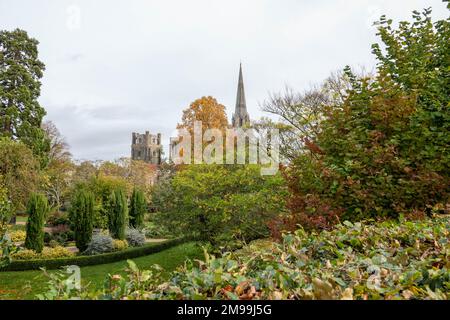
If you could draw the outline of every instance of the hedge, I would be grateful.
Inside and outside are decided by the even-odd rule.
[[[135,247],[120,251],[90,256],[79,256],[67,258],[50,259],[14,261],[2,268],[0,268],[0,271],[14,271],[37,270],[41,268],[52,269],[57,269],[67,265],[88,266],[104,264],[135,258],[159,252],[188,241],[186,238],[177,238],[179,239],[168,240],[161,243],[154,244],[156,243],[149,244],[139,247]]]

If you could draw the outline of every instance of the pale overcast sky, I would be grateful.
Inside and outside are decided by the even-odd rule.
[[[412,10],[433,7],[434,19],[448,16],[446,5],[439,0],[314,0],[229,0],[225,1],[205,0],[154,1],[134,0],[127,1],[97,0],[72,1],[54,0],[0,0],[0,29],[22,28],[39,41],[40,58],[46,65],[40,101],[47,111],[46,119],[53,121],[67,139],[76,159],[115,159],[130,154],[131,132],[161,132],[166,145],[184,109],[194,100],[203,96],[212,95],[225,105],[230,119],[234,108],[239,62],[242,61],[248,110],[252,119],[262,116],[259,105],[268,96],[268,92],[281,91],[286,84],[297,90],[303,90],[327,77],[329,73],[348,65],[373,68],[374,60],[370,52],[370,46],[376,39],[372,22],[384,14],[396,21],[409,18]]]

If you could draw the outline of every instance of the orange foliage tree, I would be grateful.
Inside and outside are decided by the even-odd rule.
[[[203,97],[192,102],[188,108],[183,111],[182,122],[177,126],[178,130],[183,128],[188,130],[192,134],[195,121],[201,121],[203,130],[215,128],[218,129],[224,129],[228,126],[228,122],[225,110],[225,106],[221,104],[214,98],[210,96],[206,96],[208,97]]]

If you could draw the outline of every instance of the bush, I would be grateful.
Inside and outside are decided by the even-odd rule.
[[[10,255],[13,260],[31,260],[50,259],[54,259],[71,257],[76,255],[68,249],[64,247],[60,246],[56,246],[52,248],[46,247],[45,246],[40,254],[33,250],[24,249]]]
[[[44,240],[47,239],[46,243],[47,242],[51,240],[55,240],[56,241],[62,245],[66,244],[68,242],[73,241],[75,240],[75,236],[74,231],[70,230],[70,227],[67,225],[59,225],[57,226],[52,228],[51,232],[51,236],[50,234],[49,237],[44,236]]]
[[[11,254],[11,258],[14,260],[29,260],[38,259],[39,255],[36,251],[28,249],[23,249]]]
[[[32,194],[28,206],[27,213],[29,218],[28,218],[26,226],[26,232],[25,247],[28,249],[33,250],[39,253],[42,251],[44,244],[44,232],[43,230],[45,217],[48,211],[48,205],[47,200],[45,196],[40,194]]]
[[[50,240],[48,243],[48,246],[52,248],[55,248],[61,245],[60,244],[58,241],[54,240]]]
[[[109,230],[112,237],[116,239],[123,240],[125,239],[125,231],[127,223],[128,213],[127,199],[123,190],[121,189],[117,189],[111,193],[109,200],[108,208],[109,212]]]
[[[50,226],[69,225],[70,225],[70,223],[69,214],[62,212],[57,211],[49,215],[49,216],[46,221],[47,225]]]
[[[145,235],[140,231],[136,229],[128,228],[126,231],[126,235],[125,233],[127,243],[132,247],[136,247],[143,246],[146,242]]]
[[[256,300],[278,299],[323,300],[339,299],[352,300],[442,299],[448,301],[450,274],[448,267],[448,244],[450,225],[449,217],[413,222],[355,223],[345,222],[330,232],[326,231],[309,233],[301,229],[292,234],[286,235],[282,243],[252,244],[243,250],[217,257],[206,254],[204,261],[193,262],[189,261],[167,277],[156,267],[150,270],[139,270],[134,263],[129,262],[128,276],[118,279],[110,276],[103,291],[89,291],[89,287],[69,291],[61,290],[56,299],[66,299],[70,298],[93,299],[166,299],[187,300],[191,299]],[[58,285],[64,285],[64,277]]]
[[[85,188],[90,191],[95,195],[95,203],[94,226],[95,228],[106,229],[108,228],[109,214],[110,213],[109,206],[109,200],[112,192],[117,189],[128,190],[129,186],[126,180],[122,178],[114,176],[108,176],[103,174],[99,174],[99,175],[91,178],[83,185],[77,187]]]
[[[292,217],[284,227],[290,229],[298,223],[310,228],[329,228],[334,224],[347,219],[353,221],[370,218],[380,219],[397,218],[403,214],[419,213],[423,216],[435,205],[446,204],[450,198],[450,156],[449,147],[450,143],[449,72],[450,65],[448,40],[450,36],[449,19],[432,23],[429,9],[422,14],[414,12],[412,22],[401,22],[398,28],[393,28],[392,21],[383,17],[377,24],[382,44],[373,44],[373,51],[378,61],[377,71],[374,77],[358,77],[348,68],[344,71],[350,87],[342,103],[327,105],[325,116],[319,127],[319,132],[313,141],[305,141],[305,151],[295,159],[285,173],[292,195],[289,201]],[[298,110],[301,115],[301,105]]]
[[[174,236],[167,228],[167,226],[157,223],[157,218],[152,219],[152,221],[148,221],[145,225],[143,231],[147,239],[148,238],[173,238]],[[156,213],[151,215],[154,216],[159,215]]]
[[[26,238],[26,232],[23,230],[17,230],[9,232],[8,233],[8,234],[12,242],[24,242]]]
[[[281,173],[271,176],[262,176],[259,165],[192,165],[181,169],[169,182],[165,182],[160,186],[156,186],[152,199],[153,206],[160,212],[155,223],[166,228],[175,235],[187,235],[212,243],[214,247],[224,246],[233,247],[255,239],[267,237],[270,233],[266,223],[275,217],[285,214],[285,199],[287,193]]]
[[[120,251],[128,248],[128,242],[125,240],[120,240],[114,239],[113,242],[113,247],[114,251]]]
[[[0,176],[0,239],[2,239],[6,230],[8,224],[10,220],[12,211],[11,210],[11,206],[12,208],[11,202],[8,196],[8,190],[3,185],[3,179],[1,175]]]
[[[130,202],[129,219],[129,223],[131,227],[136,228],[141,228],[144,223],[144,217],[147,210],[147,204],[145,200],[145,196],[142,191],[135,188],[133,191]]]
[[[113,238],[111,236],[107,235],[100,234],[97,234],[93,235],[91,240],[83,254],[88,255],[95,255],[110,252],[114,250]]]
[[[94,204],[94,198],[93,194],[82,189],[79,189],[75,194],[71,204],[70,214],[71,222],[74,232],[76,245],[80,252],[85,251],[92,238],[93,226]]]

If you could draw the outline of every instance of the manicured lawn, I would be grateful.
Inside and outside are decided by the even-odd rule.
[[[16,219],[17,222],[21,222],[26,223],[28,219],[28,216],[17,216]]]
[[[0,299],[35,299],[35,295],[46,290],[48,278],[44,276],[42,271],[16,271],[14,272],[0,272]],[[183,264],[186,259],[195,259],[203,257],[202,249],[196,244],[191,242],[184,244],[147,256],[133,259],[139,267],[144,269],[149,267],[154,264],[158,264],[163,267],[167,274],[178,266]],[[128,266],[126,261],[115,262],[115,263],[93,266],[81,267],[81,274],[82,280],[94,287],[101,287],[108,273],[113,274],[124,274],[123,270]]]

